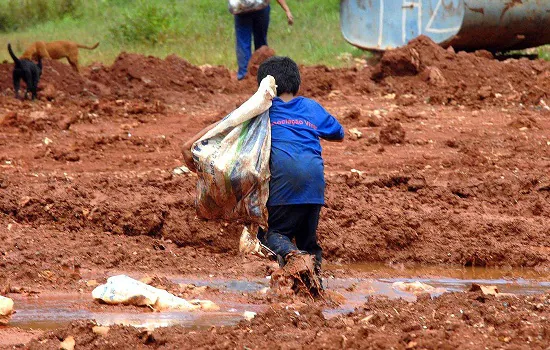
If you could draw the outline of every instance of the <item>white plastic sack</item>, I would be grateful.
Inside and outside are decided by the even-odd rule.
[[[238,14],[250,12],[260,10],[266,8],[269,4],[271,0],[229,0],[229,11],[233,14]]]
[[[10,318],[14,311],[13,310],[14,303],[12,299],[6,297],[0,296],[0,325],[2,325],[7,324]]]
[[[269,164],[271,145],[271,129],[269,117],[269,109],[276,94],[275,80],[272,76],[268,76],[261,81],[257,92],[241,106],[229,114],[212,129],[192,145],[192,152],[198,176],[196,206],[198,216],[208,219],[240,220],[246,222],[259,224],[263,226],[267,225],[267,210],[266,205],[269,194],[269,181],[270,177]]]
[[[165,290],[156,288],[131,278],[125,275],[117,275],[107,279],[107,283],[96,287],[92,292],[92,297],[97,300],[101,300],[108,304],[127,304],[139,306],[149,306],[157,310],[171,309],[188,310],[215,310],[219,309],[216,304],[208,300],[193,300],[189,301],[178,297],[170,293]]]
[[[427,284],[418,281],[410,282],[405,282],[399,281],[392,284],[393,289],[414,294],[419,294],[427,292],[428,293],[442,293],[446,292],[446,288],[437,288]]]

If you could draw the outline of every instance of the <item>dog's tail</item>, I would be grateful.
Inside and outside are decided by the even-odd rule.
[[[82,48],[92,50],[98,47],[99,43],[98,41],[95,45],[91,46],[87,46],[79,44],[77,44],[78,49],[79,48]]]
[[[38,56],[38,61],[37,65],[40,70],[40,74],[39,72],[40,75],[42,71],[42,57],[40,56]]]
[[[7,45],[9,53],[13,60],[16,66],[20,66],[20,61],[17,57],[13,52],[10,43],[7,44],[9,45]]]

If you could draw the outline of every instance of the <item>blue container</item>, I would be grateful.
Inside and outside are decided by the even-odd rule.
[[[492,51],[501,51],[521,49],[550,43],[550,0],[341,0],[340,9],[340,20],[342,33],[345,39],[353,45],[368,50],[381,51],[406,45],[411,39],[423,34],[444,47],[451,46],[459,50],[471,50],[484,49]]]

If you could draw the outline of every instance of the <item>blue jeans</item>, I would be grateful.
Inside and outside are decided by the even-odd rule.
[[[294,250],[301,250],[306,252],[315,256],[315,266],[316,270],[320,271],[322,259],[322,248],[319,246],[316,232],[318,224],[320,212],[322,205],[314,204],[300,204],[293,205],[268,206],[268,231],[264,232],[260,229],[258,236],[261,242],[275,253],[283,258],[290,252]],[[295,239],[296,245],[291,241]]]
[[[264,9],[247,13],[234,15],[236,39],[236,53],[238,65],[238,69],[237,78],[240,80],[246,76],[249,61],[252,54],[251,47],[251,43],[252,35],[254,38],[254,46],[256,50],[262,46],[267,44],[267,35],[269,23],[270,11],[270,5]]]

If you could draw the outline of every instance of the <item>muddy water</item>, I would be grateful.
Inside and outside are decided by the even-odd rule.
[[[444,292],[458,292],[468,290],[473,283],[484,285],[497,286],[499,293],[526,294],[537,294],[550,292],[550,275],[531,269],[506,269],[475,267],[452,268],[446,267],[410,267],[390,266],[382,264],[370,263],[372,264],[330,265],[326,267],[335,270],[341,269],[369,275],[384,276],[377,278],[330,278],[326,280],[327,288],[338,292],[346,298],[347,303],[338,308],[325,311],[325,315],[329,317],[344,312],[351,312],[354,308],[363,304],[370,296],[383,295],[392,298],[401,298],[412,301],[416,299],[414,294],[399,290],[393,287],[394,282],[421,282],[436,288],[436,291],[431,293],[432,297],[438,296]]]
[[[501,293],[532,294],[550,292],[550,282],[546,276],[531,270],[504,270],[475,268],[457,269],[439,269],[435,268],[403,269],[398,270],[382,265],[370,264],[349,266],[329,266],[332,270],[343,268],[365,273],[383,276],[379,278],[327,278],[325,282],[327,289],[338,293],[346,298],[346,303],[337,308],[325,310],[325,315],[329,317],[348,312],[361,305],[371,296],[382,295],[392,298],[401,298],[413,301],[416,297],[412,293],[401,291],[393,287],[393,283],[418,281],[437,288],[431,295],[436,296],[446,291],[465,291],[474,283],[485,285],[496,285]],[[99,312],[88,310],[85,306],[92,302],[88,294],[66,294],[68,295],[42,296],[36,298],[14,297],[17,311],[9,325],[25,329],[53,329],[77,319],[91,319],[102,325],[122,324],[140,327],[159,327],[175,325],[197,328],[235,324],[242,320],[244,311],[261,312],[266,306],[229,302],[213,299],[222,308],[217,312],[187,312],[179,311],[157,312],[119,312]],[[246,294],[258,292],[269,285],[269,279],[253,280],[234,280],[212,279],[205,280],[174,278],[173,282],[215,287],[226,293]]]
[[[440,295],[445,292],[454,292],[465,291],[469,289],[473,283],[484,285],[497,286],[499,293],[528,294],[537,294],[550,292],[550,282],[537,281],[521,279],[510,280],[500,279],[469,279],[443,278],[398,278],[364,279],[359,278],[351,279],[344,279],[336,278],[327,280],[326,285],[329,290],[334,290],[343,295],[347,301],[345,304],[338,308],[325,311],[325,315],[329,316],[352,311],[356,307],[362,305],[369,297],[382,295],[391,298],[402,298],[413,302],[417,298],[413,293],[402,291],[393,287],[394,282],[421,282],[436,288],[436,291],[429,293],[434,297]]]
[[[549,271],[543,271],[527,268],[503,268],[481,267],[462,267],[414,266],[411,267],[398,264],[396,265],[388,265],[380,263],[363,263],[359,264],[350,264],[342,265],[330,264],[326,265],[326,269],[335,270],[341,269],[375,275],[380,277],[384,276],[393,277],[408,277],[406,278],[433,276],[438,278],[442,276],[448,278],[453,278],[463,280],[529,280],[546,281],[550,280],[550,276]]]
[[[195,312],[175,311],[153,312],[144,308],[142,312],[119,312],[99,312],[87,310],[85,305],[92,303],[91,296],[87,295],[66,294],[64,295],[51,295],[35,298],[13,297],[17,312],[10,321],[10,326],[26,329],[54,329],[75,320],[95,320],[97,324],[107,326],[115,324],[129,325],[137,327],[164,327],[174,325],[181,325],[192,328],[207,328],[211,326],[218,326],[235,324],[242,320],[244,311],[261,311],[261,307],[254,305],[238,304],[234,303],[230,304],[218,302],[222,310],[215,312]]]
[[[85,294],[40,295],[36,298],[13,297],[17,312],[10,321],[10,326],[26,329],[55,329],[74,320],[95,320],[97,324],[107,326],[115,324],[129,325],[137,327],[163,327],[175,325],[180,325],[192,328],[206,328],[213,326],[233,325],[244,319],[243,312],[248,311],[257,312],[262,311],[264,307],[256,305],[214,300],[216,304],[220,306],[220,311],[198,312],[174,311],[152,312],[144,307],[143,312],[119,312],[99,312],[87,310],[86,305],[92,303],[91,295]],[[194,284],[198,286],[211,286],[230,293],[254,292],[268,285],[268,283],[239,280],[214,280],[172,279],[177,283]]]

